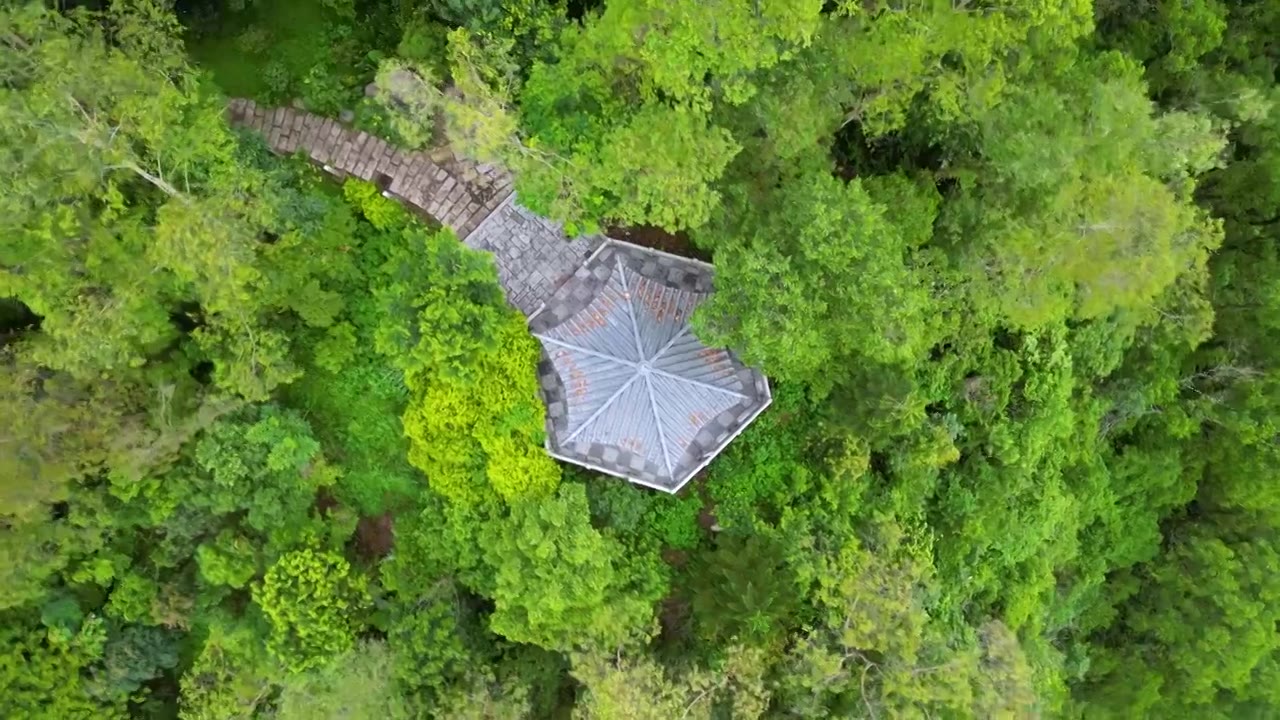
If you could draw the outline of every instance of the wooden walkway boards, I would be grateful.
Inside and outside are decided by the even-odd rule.
[[[533,314],[577,269],[602,240],[591,236],[568,241],[559,225],[536,215],[514,201],[511,176],[500,168],[458,157],[446,148],[427,152],[403,150],[381,139],[333,120],[292,108],[264,108],[247,99],[230,100],[228,110],[231,124],[259,131],[273,150],[284,155],[302,151],[336,178],[352,176],[374,183],[387,195],[431,216],[456,234],[466,245],[492,254],[509,302],[527,315]]]

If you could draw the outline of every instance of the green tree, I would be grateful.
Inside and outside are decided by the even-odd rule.
[[[732,535],[718,537],[715,548],[699,561],[694,572],[691,603],[698,629],[712,645],[727,641],[738,642],[748,645],[769,646],[785,635],[799,608],[800,587],[787,563],[782,546],[774,539],[762,533],[744,537]]]
[[[176,634],[168,630],[156,627],[126,626],[110,632],[103,653],[102,665],[93,669],[88,685],[90,693],[104,701],[132,698],[148,682],[160,677],[177,666],[179,659],[178,640]]]
[[[1202,276],[1209,252],[1221,241],[1220,229],[1190,202],[1191,177],[1213,167],[1223,142],[1208,118],[1176,113],[1157,115],[1131,63],[1116,57],[1102,57],[1083,65],[1090,70],[1055,83],[1030,82],[1008,92],[1006,100],[977,118],[982,161],[961,177],[972,178],[972,189],[952,204],[942,218],[943,234],[964,249],[961,263],[973,280],[974,305],[987,307],[1015,326],[1034,327],[1056,318],[1097,318],[1116,312],[1148,313],[1180,275]]]
[[[398,683],[408,697],[410,706],[423,713],[433,707],[470,673],[475,671],[476,660],[465,643],[464,630],[460,617],[463,611],[455,586],[447,581],[438,581],[425,596],[413,603],[406,597],[401,599],[401,607],[388,632],[388,643],[394,652],[392,669]]]
[[[386,319],[378,331],[377,347],[402,369],[411,395],[404,416],[404,433],[410,439],[409,460],[425,473],[434,490],[456,502],[476,503],[496,495],[510,502],[551,492],[559,481],[559,469],[541,448],[544,409],[538,399],[536,373],[538,349],[520,315],[506,304],[491,258],[461,245],[448,233],[426,236],[410,231],[406,247],[392,255],[382,269],[389,279],[378,295]]]
[[[451,26],[467,28],[471,32],[511,44],[525,65],[544,52],[566,21],[566,3],[562,0],[518,0],[514,2],[501,2],[497,0],[428,0],[421,4],[428,13]]]
[[[320,539],[324,531],[323,515],[314,509],[318,492],[336,482],[338,470],[326,462],[308,424],[299,414],[272,406],[257,406],[214,422],[187,446],[183,459],[172,468],[140,479],[121,478],[111,490],[126,503],[117,522],[126,526],[158,529],[163,532],[145,551],[149,562],[161,568],[180,567],[194,555],[204,580],[211,585],[241,586],[259,574],[261,564],[302,543]]]
[[[0,443],[7,448],[0,456],[0,546],[9,560],[0,570],[0,608],[11,608],[41,599],[48,582],[77,560],[101,548],[109,533],[110,518],[105,489],[98,480],[108,469],[121,478],[137,478],[170,461],[178,448],[210,417],[226,411],[229,406],[215,401],[192,409],[192,399],[180,382],[168,385],[168,396],[163,381],[154,385],[113,382],[81,382],[62,372],[50,372],[7,349],[0,351],[0,416],[11,419],[0,432]],[[197,415],[193,421],[175,421],[162,410],[166,401],[181,411],[192,410]]]
[[[626,657],[622,656],[578,655],[574,656],[573,675],[583,685],[583,696],[576,708],[575,717],[584,719],[655,720],[674,717],[697,719],[717,717],[717,709],[724,708],[735,718],[762,718],[769,705],[770,693],[766,679],[768,658],[764,650],[730,645],[725,650],[725,658],[712,668],[682,667],[670,673],[651,656]]]
[[[739,104],[755,92],[751,73],[778,63],[793,48],[805,44],[814,32],[822,5],[814,2],[769,3],[755,10],[738,2],[669,4],[639,0],[609,4],[599,16],[590,18],[581,28],[568,28],[561,34],[559,63],[534,65],[519,97],[527,145],[548,152],[557,160],[510,163],[517,171],[518,188],[527,203],[558,218],[591,225],[603,219],[661,226],[673,231],[703,225],[719,200],[713,185],[740,147],[729,132],[714,122],[709,111],[716,100]]]
[[[859,356],[873,362],[911,362],[928,342],[927,316],[930,299],[913,259],[913,238],[908,239],[857,180],[845,184],[825,173],[813,172],[783,181],[782,187],[768,200],[742,195],[724,208],[722,222],[695,235],[699,243],[715,250],[717,269],[717,292],[700,307],[695,322],[706,342],[736,348],[745,360],[785,379],[828,386],[838,377],[831,369],[839,360]],[[928,224],[933,209],[927,197],[914,221]]]
[[[246,587],[260,572],[259,554],[252,540],[229,530],[221,531],[212,543],[202,544],[197,550],[197,559],[202,580],[212,585],[225,585],[238,589]]]
[[[208,618],[203,643],[197,655],[182,676],[178,715],[185,720],[239,720],[252,717],[259,708],[263,707],[276,686],[274,682],[284,674],[269,653],[264,641],[265,629],[219,612]]]
[[[1118,718],[1135,714],[1192,714],[1228,718],[1248,707],[1251,702],[1274,709],[1278,699],[1262,678],[1274,673],[1280,647],[1271,631],[1277,620],[1277,554],[1272,531],[1255,540],[1233,541],[1211,535],[1209,529],[1195,528],[1147,570],[1142,593],[1127,605],[1115,633],[1123,628],[1119,646],[1100,653],[1092,672],[1100,680],[1086,689],[1089,709]]]
[[[1198,69],[1201,59],[1221,46],[1227,25],[1228,4],[1214,0],[1197,0],[1193,2],[1158,2],[1141,5],[1110,1],[1097,3],[1098,35],[1104,40],[1124,49],[1127,54],[1144,64],[1153,89],[1158,92],[1176,89],[1188,82],[1187,74]]]
[[[438,707],[441,716],[463,720],[518,720],[529,716],[530,710],[527,688],[498,682],[492,677],[481,676],[474,678],[471,682],[457,686]]]
[[[395,686],[393,671],[393,654],[383,642],[365,640],[346,653],[336,658],[326,667],[290,677],[284,681],[275,716],[283,720],[310,720],[316,718],[344,718],[350,720],[404,720],[410,716]]]
[[[333,471],[324,464],[318,443],[311,436],[308,424],[298,415],[265,407],[245,418],[250,422],[228,422],[215,425],[194,445],[194,462],[202,472],[198,502],[216,514],[230,513],[241,507],[247,510],[246,525],[264,536],[284,535],[302,518],[306,517],[318,489],[334,481]]]
[[[563,485],[554,496],[513,504],[509,518],[481,529],[486,561],[495,573],[494,612],[490,618],[491,630],[514,641],[532,643],[548,649],[564,651],[576,648],[615,647],[642,636],[651,630],[653,598],[635,595],[627,585],[621,546],[591,527],[586,497],[581,485]]]
[[[1274,111],[1276,52],[1266,41],[1280,25],[1275,7],[1232,2],[1158,3],[1142,7],[1102,6],[1100,18],[1104,41],[1132,53],[1144,63],[1161,103],[1211,111],[1232,125],[1225,166],[1211,170],[1198,183],[1197,197],[1223,221],[1225,241],[1211,261],[1208,285],[1215,315],[1211,334],[1196,348],[1173,353],[1164,381],[1174,385],[1184,422],[1168,425],[1166,472],[1184,487],[1186,507],[1158,526],[1161,545],[1111,581],[1105,611],[1100,611],[1092,635],[1092,662],[1085,680],[1074,688],[1080,714],[1122,718],[1144,713],[1214,717],[1265,717],[1275,714],[1280,701],[1274,690],[1277,669],[1274,633],[1258,630],[1270,624],[1276,555],[1275,468],[1276,369],[1273,349],[1277,328],[1275,222],[1280,173],[1280,135]]]
[[[226,124],[223,101],[197,81],[182,52],[180,30],[171,14],[148,2],[115,3],[103,14],[77,10],[63,15],[30,3],[6,10],[0,22],[6,28],[0,122],[4,127],[3,216],[5,243],[0,246],[0,296],[17,297],[41,317],[39,331],[23,339],[24,351],[39,363],[85,379],[132,372],[186,344],[214,363],[213,376],[223,388],[253,399],[264,399],[273,387],[297,377],[288,337],[275,318],[285,312],[312,326],[328,325],[341,300],[323,285],[345,271],[335,234],[329,234],[314,204],[300,203],[286,173],[265,168],[265,153],[247,146]],[[194,318],[194,329],[185,335],[171,318],[184,314]]]
[[[961,716],[1016,718],[1033,716],[1036,699],[1031,689],[1031,671],[1016,638],[997,621],[983,626],[979,646],[952,636],[928,614],[925,593],[930,580],[928,567],[901,550],[896,529],[881,531],[886,544],[873,550],[852,542],[826,558],[816,597],[821,613],[814,629],[801,636],[787,654],[780,682],[780,694],[797,715],[819,717],[830,715],[928,717],[943,713]]]

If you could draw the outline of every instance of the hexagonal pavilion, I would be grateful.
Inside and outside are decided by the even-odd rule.
[[[772,396],[766,379],[757,369],[745,366],[727,349],[706,347],[693,333],[688,322],[697,306],[712,292],[713,268],[709,264],[611,239],[605,241],[529,321],[532,333],[542,343],[543,355],[539,368],[542,392],[547,406],[547,449],[554,457],[673,494],[709,462],[769,405]]]

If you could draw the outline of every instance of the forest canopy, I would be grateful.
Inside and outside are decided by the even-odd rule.
[[[17,1],[0,8],[0,718],[312,719],[1261,718],[1280,716],[1280,59],[1278,0],[172,0]],[[715,291],[692,318],[699,337],[762,369],[773,385],[774,404],[678,495],[661,494],[547,456],[536,341],[505,295],[494,259],[366,181],[335,181],[305,155],[273,153],[262,135],[230,123],[230,99],[328,116],[408,150],[452,154],[511,172],[520,203],[578,234],[607,233],[714,263]]]

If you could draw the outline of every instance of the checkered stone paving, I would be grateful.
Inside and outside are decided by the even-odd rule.
[[[465,243],[472,248],[489,252],[495,257],[500,281],[505,288],[509,302],[527,315],[535,313],[601,243],[602,237],[588,236],[568,241],[558,224],[537,215],[518,204],[513,196],[508,196],[502,204],[466,238]]]

